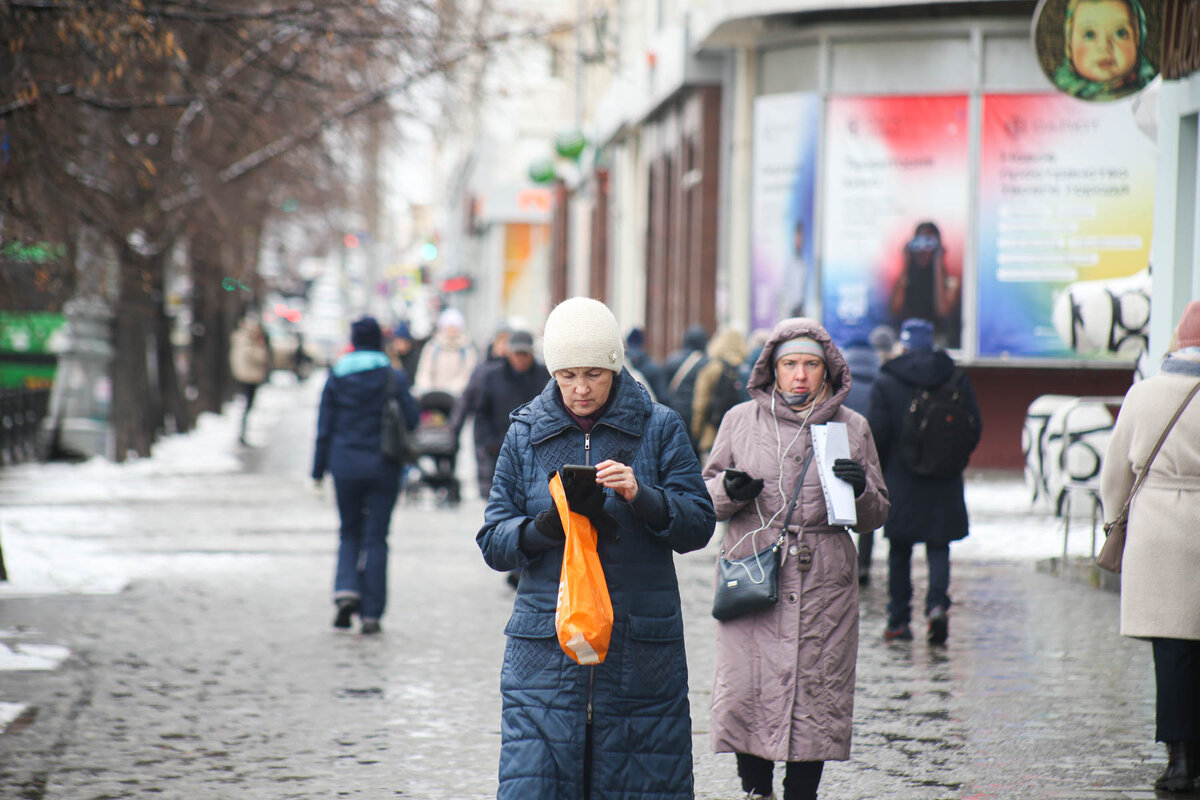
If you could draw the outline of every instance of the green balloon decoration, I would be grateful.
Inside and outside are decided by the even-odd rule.
[[[555,150],[561,157],[577,160],[585,149],[587,142],[582,132],[578,130],[570,130],[558,134],[555,138]]]
[[[556,179],[556,172],[554,162],[549,159],[539,159],[530,164],[528,171],[528,175],[531,180],[538,184],[544,184],[552,182]]]

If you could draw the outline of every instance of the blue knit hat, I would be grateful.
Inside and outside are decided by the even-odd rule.
[[[934,329],[932,323],[926,320],[917,318],[910,318],[902,323],[899,339],[902,348],[906,351],[931,351],[933,347],[933,335]]]
[[[378,323],[373,317],[365,316],[351,324],[351,343],[355,350],[382,350],[382,332]]]

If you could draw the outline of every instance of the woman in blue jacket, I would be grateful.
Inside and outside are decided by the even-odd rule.
[[[503,800],[629,800],[652,797],[658,800],[691,800],[693,793],[690,709],[680,601],[672,555],[703,548],[715,528],[714,511],[684,424],[675,412],[653,401],[624,368],[620,328],[606,305],[580,296],[556,306],[547,319],[543,340],[544,358],[553,378],[539,396],[516,410],[500,453],[485,518],[476,539],[488,564],[498,571],[521,570],[501,676],[503,715],[498,799]],[[598,550],[613,605],[614,623],[607,657],[601,665],[579,666],[562,651],[556,638],[555,615],[564,537],[549,490],[548,477],[567,463],[596,465],[596,481],[573,498],[572,510],[583,510],[600,531]]]
[[[339,550],[334,587],[334,601],[338,609],[332,625],[342,629],[349,628],[353,614],[359,614],[362,634],[378,633],[386,602],[388,544],[387,539],[392,512],[398,496],[402,466],[383,457],[381,450],[382,407],[388,390],[399,398],[409,430],[416,428],[420,412],[409,391],[409,382],[403,370],[393,370],[388,356],[382,350],[382,332],[376,320],[366,316],[352,324],[351,340],[354,350],[336,361],[322,392],[312,475],[319,485],[327,471],[332,473],[341,525]]]

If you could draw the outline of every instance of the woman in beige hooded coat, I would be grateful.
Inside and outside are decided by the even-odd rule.
[[[884,524],[890,504],[866,418],[841,406],[852,382],[845,360],[825,329],[813,319],[791,318],[777,324],[752,370],[747,388],[751,398],[725,414],[703,473],[719,520],[729,520],[722,546],[727,558],[738,559],[763,549],[780,536],[794,489],[803,472],[796,510],[787,526],[779,582],[779,600],[772,608],[718,623],[711,738],[715,752],[734,752],[747,798],[772,798],[773,761],[787,761],[784,800],[815,798],[824,761],[849,759],[858,634],[857,558],[854,543],[844,527],[830,525],[816,462],[802,470],[811,449],[811,426],[836,421],[847,425],[851,458],[837,461],[833,472],[852,485],[856,497],[857,531],[870,531]]]
[[[1171,792],[1191,792],[1200,773],[1200,522],[1200,398],[1192,398],[1165,439],[1130,507],[1122,565],[1120,631],[1124,636],[1148,639],[1152,643],[1157,687],[1156,739],[1167,744],[1168,766],[1155,782],[1155,788]],[[1136,477],[1145,470],[1153,449],[1166,425],[1200,379],[1200,300],[1188,303],[1159,373],[1134,385],[1125,395],[1102,466],[1101,491],[1106,520],[1115,518],[1128,500]]]

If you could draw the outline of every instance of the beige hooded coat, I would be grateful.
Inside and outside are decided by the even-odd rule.
[[[849,758],[859,619],[856,549],[845,528],[830,526],[817,469],[811,464],[804,478],[798,508],[788,529],[779,583],[779,602],[771,609],[717,624],[717,649],[711,725],[714,752],[745,752],[774,761],[845,760]],[[748,389],[751,399],[726,413],[703,473],[719,520],[729,520],[722,544],[729,559],[741,558],[766,547],[779,536],[790,498],[811,445],[809,426],[834,421],[847,424],[851,456],[866,468],[867,486],[856,502],[857,530],[870,531],[884,524],[890,504],[866,418],[840,405],[850,388],[850,374],[844,359],[823,327],[812,319],[795,318],[781,321],[773,331],[751,373]],[[777,344],[801,335],[811,337],[824,346],[828,380],[808,419],[786,406],[774,389],[773,353]],[[739,469],[766,482],[757,499],[742,503],[729,498],[722,482],[725,468]],[[800,572],[796,556],[806,544],[812,551],[811,570]],[[760,518],[774,523],[750,537],[745,535],[761,526]]]

